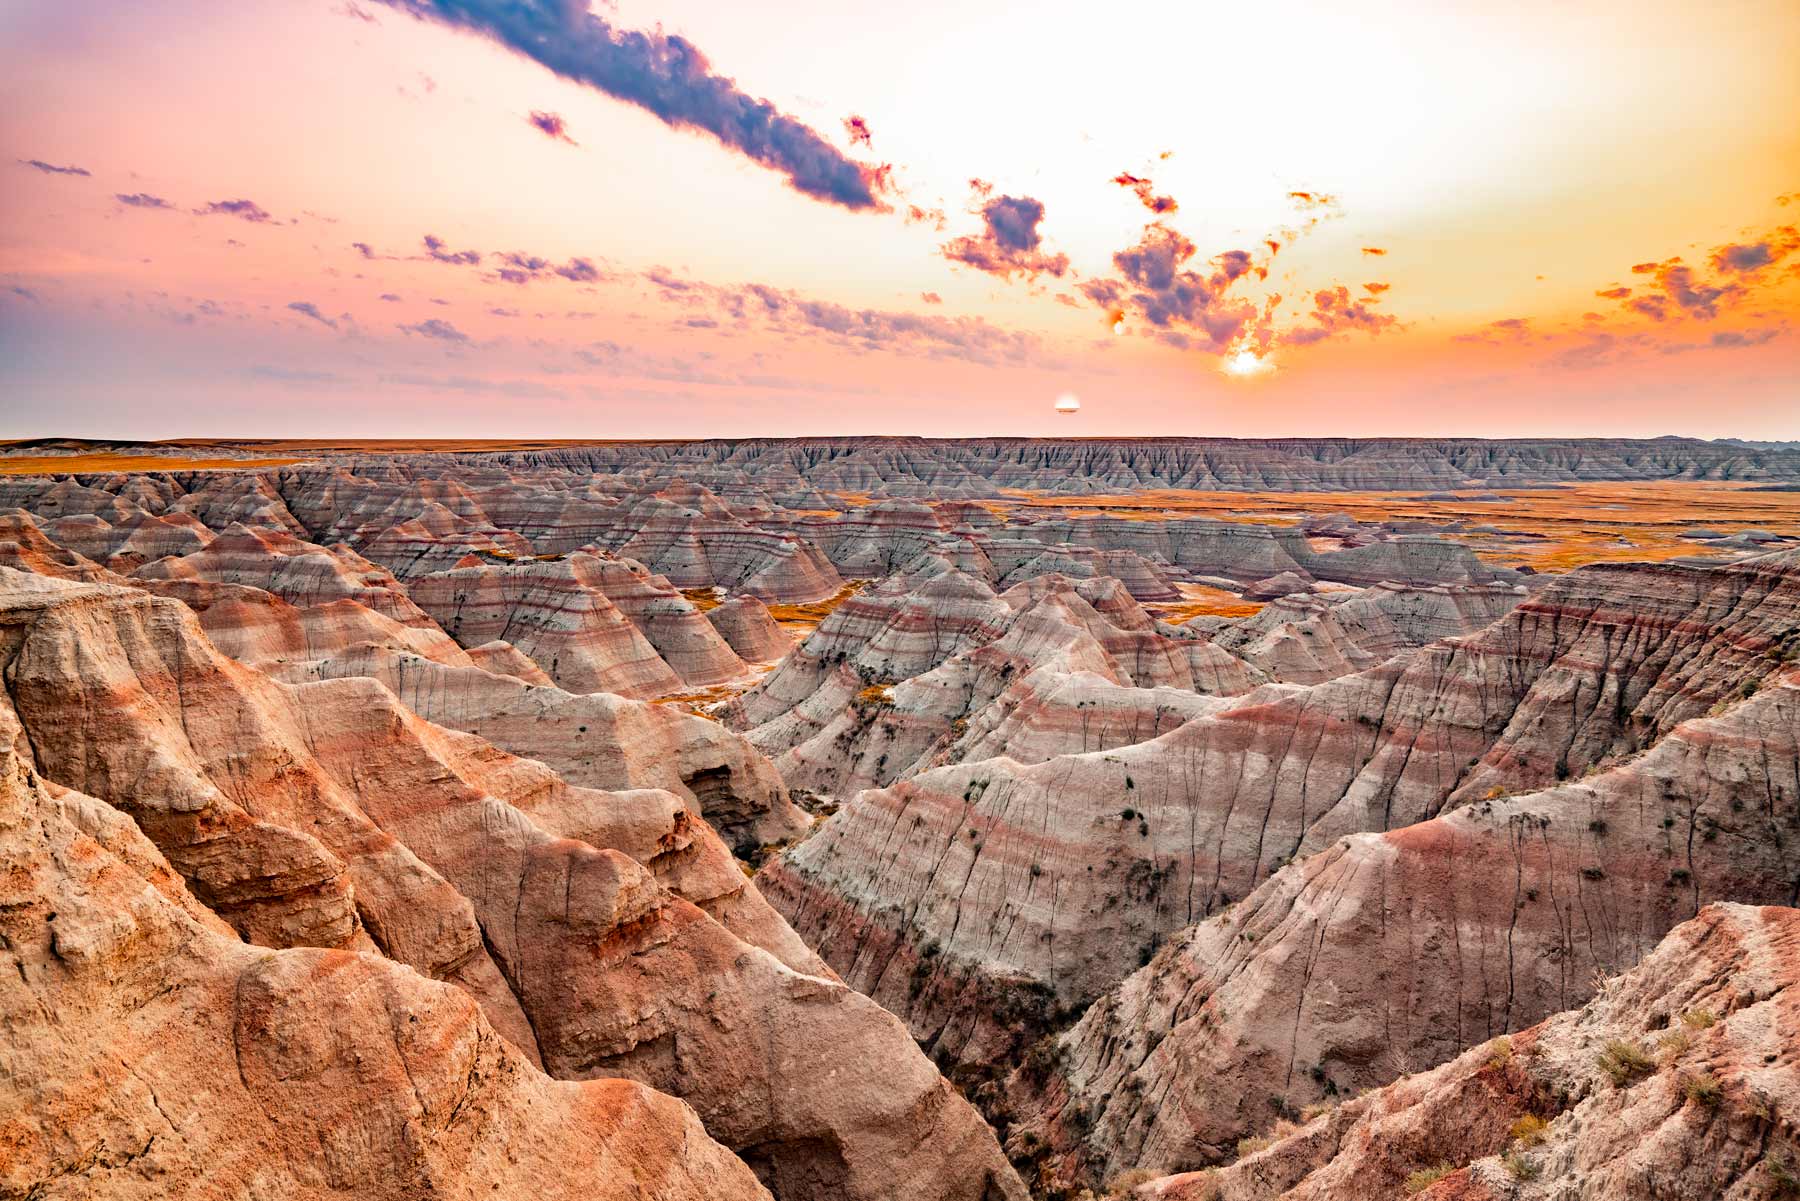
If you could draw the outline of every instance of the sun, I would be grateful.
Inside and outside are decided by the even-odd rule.
[[[1274,370],[1274,364],[1247,347],[1226,355],[1221,362],[1221,370],[1226,374],[1238,377],[1247,377],[1263,374]]]

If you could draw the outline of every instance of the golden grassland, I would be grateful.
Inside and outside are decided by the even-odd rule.
[[[96,452],[84,454],[32,456],[0,456],[0,475],[53,475],[79,473],[172,471],[269,468],[292,465],[304,461],[298,458],[225,458],[208,456],[154,455]]]
[[[681,589],[681,594],[701,612],[708,611],[717,607],[722,603],[719,592],[714,588],[703,588]]]
[[[1178,583],[1177,587],[1183,595],[1182,601],[1145,603],[1144,608],[1159,618],[1177,625],[1200,616],[1245,617],[1253,615],[1264,606],[1261,602],[1249,601],[1230,591],[1202,584]]]
[[[800,604],[776,604],[768,606],[771,616],[784,627],[797,632],[810,633],[846,600],[869,584],[870,580],[853,580],[846,584],[833,596],[817,601]]]
[[[1696,526],[1731,533],[1750,527],[1791,535],[1800,534],[1800,492],[1754,492],[1751,484],[1734,482],[1656,481],[1619,483],[1580,483],[1546,489],[1458,489],[1454,499],[1428,500],[1417,490],[1402,492],[1204,492],[1169,490],[1085,498],[1077,503],[1056,495],[1017,493],[1013,511],[1049,510],[1153,519],[1186,516],[1256,524],[1292,524],[1307,514],[1344,513],[1364,522],[1415,521],[1495,527],[1501,534],[1471,531],[1448,535],[1469,544],[1482,559],[1505,565],[1526,565],[1543,572],[1561,572],[1591,562],[1665,559],[1706,553],[1705,545],[1679,536]],[[1481,494],[1502,496],[1500,501],[1475,500]]]

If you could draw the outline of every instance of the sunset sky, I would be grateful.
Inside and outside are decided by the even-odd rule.
[[[1791,0],[1463,3],[906,3],[518,0],[242,0],[223,3],[0,0],[0,436],[729,436],[802,433],[1295,435],[1367,434],[1800,436],[1800,5]],[[1052,411],[1063,393],[1081,397],[1079,414]]]

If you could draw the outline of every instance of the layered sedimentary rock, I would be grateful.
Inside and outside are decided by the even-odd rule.
[[[490,461],[591,471],[647,468],[700,479],[698,468],[721,464],[759,477],[769,471],[797,473],[821,488],[855,492],[882,489],[893,495],[994,496],[1001,487],[1085,494],[1166,488],[1330,491],[1423,489],[1583,480],[1690,479],[1800,479],[1800,452],[1778,447],[1757,448],[1687,439],[1223,439],[1193,438],[1077,439],[842,438],[750,439],[624,444],[499,452]]]
[[[1208,643],[1165,637],[1115,579],[1070,582],[1059,577],[1039,577],[997,596],[981,582],[927,556],[915,572],[859,594],[838,610],[764,682],[744,696],[729,717],[748,726],[751,741],[773,756],[791,784],[846,797],[861,787],[885,785],[934,764],[967,758],[963,743],[974,730],[978,738],[1026,700],[1041,708],[1041,696],[1069,673],[1086,672],[1096,683],[1220,694],[1245,692],[1261,679],[1260,673]]]
[[[1580,782],[1514,798],[1475,802],[1437,819],[1384,834],[1344,838],[1286,869],[1221,916],[1199,925],[1092,1008],[1060,1046],[1064,1064],[1042,1090],[1051,1142],[1102,1177],[1124,1166],[1191,1167],[1225,1157],[1237,1140],[1307,1102],[1381,1083],[1588,999],[1596,976],[1630,968],[1672,927],[1716,899],[1791,905],[1800,871],[1800,675],[1783,674],[1715,716],[1688,721],[1639,758]]]
[[[374,954],[249,946],[199,902],[132,822],[99,800],[46,786],[9,751],[0,754],[0,941],[7,985],[0,987],[0,1017],[8,1034],[0,1051],[0,1118],[8,1153],[0,1158],[0,1189],[20,1197],[316,1196],[485,1198],[521,1189],[546,1198],[612,1197],[688,1201],[767,1196],[748,1167],[707,1135],[688,1106],[630,1080],[550,1080],[494,1029],[472,996]]]
[[[843,584],[829,558],[813,543],[788,533],[762,528],[738,518],[718,497],[702,487],[671,487],[618,508],[607,540],[620,554],[639,560],[680,588],[721,587],[773,602],[794,603],[817,600],[834,594]]]
[[[1338,1106],[1226,1169],[1153,1180],[1135,1190],[1138,1201],[1309,1201],[1330,1198],[1544,1199],[1571,1196],[1779,1197],[1793,1192],[1800,1173],[1800,1040],[1800,910],[1713,904],[1673,931],[1636,968],[1607,984],[1588,1004],[1509,1037],[1485,1042],[1452,1062]]]
[[[773,663],[781,659],[793,646],[792,638],[775,622],[766,606],[754,596],[745,595],[732,598],[708,610],[706,616],[733,650],[745,661]]]
[[[633,622],[600,589],[599,561],[590,555],[575,555],[548,562],[473,564],[417,578],[410,583],[410,593],[419,606],[462,645],[473,647],[501,639],[532,659],[561,688],[571,692],[609,692],[638,697],[678,692],[684,682]]]
[[[1574,572],[1478,634],[1414,650],[1374,669],[1307,688],[1272,688],[1138,744],[1024,765],[1005,757],[938,768],[851,800],[813,837],[763,870],[764,891],[837,971],[906,1017],[917,1036],[968,1062],[986,1063],[1065,1007],[1085,1005],[1190,925],[1252,893],[1285,863],[1325,849],[1346,833],[1402,828],[1501,791],[1549,784],[1646,749],[1676,726],[1774,673],[1800,627],[1800,559],[1776,556],[1721,569],[1631,565]],[[1026,1014],[1003,998],[1024,988],[1040,997]]]
[[[248,585],[274,594],[297,605],[308,606],[339,600],[351,601],[402,624],[424,628],[433,625],[396,577],[346,548],[327,549],[280,530],[250,527],[234,521],[202,549],[183,556],[164,558],[144,564],[132,574],[144,580],[183,580]]]
[[[658,788],[687,797],[731,844],[744,850],[788,840],[807,827],[777,773],[747,742],[716,725],[673,709],[608,694],[572,694],[556,688],[508,643],[490,643],[467,653],[441,632],[404,626],[346,601],[302,609],[248,586],[173,581],[149,584],[154,592],[181,600],[197,613],[210,640],[232,657],[289,683],[360,676],[378,679],[415,712],[442,726],[479,734],[502,749],[547,764],[571,784],[604,789]]]
[[[1385,582],[1356,592],[1284,595],[1250,617],[1233,621],[1202,619],[1180,628],[1180,634],[1206,638],[1282,681],[1307,684],[1318,683],[1379,664],[1399,653],[1442,639],[1471,634],[1492,623],[1526,598],[1524,587],[1499,583],[1421,587]]]
[[[777,938],[786,932],[723,854],[711,858],[678,797],[599,793],[570,786],[538,764],[422,721],[368,677],[284,686],[215,652],[185,605],[138,591],[0,572],[8,724],[42,776],[115,805],[149,836],[199,900],[255,943],[383,955],[467,992],[506,1039],[559,1078],[628,1076],[689,1100],[712,1135],[739,1153],[779,1196],[980,1198],[1023,1195],[985,1126],[918,1052],[896,1020],[831,979],[797,973],[776,955],[804,956],[799,943],[765,949],[736,935]],[[704,891],[732,878],[735,903]]]

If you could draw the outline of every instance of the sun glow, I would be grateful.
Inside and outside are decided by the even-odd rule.
[[[1276,369],[1271,361],[1260,356],[1246,347],[1226,355],[1221,362],[1221,370],[1226,374],[1238,377],[1248,377],[1267,373]]]

